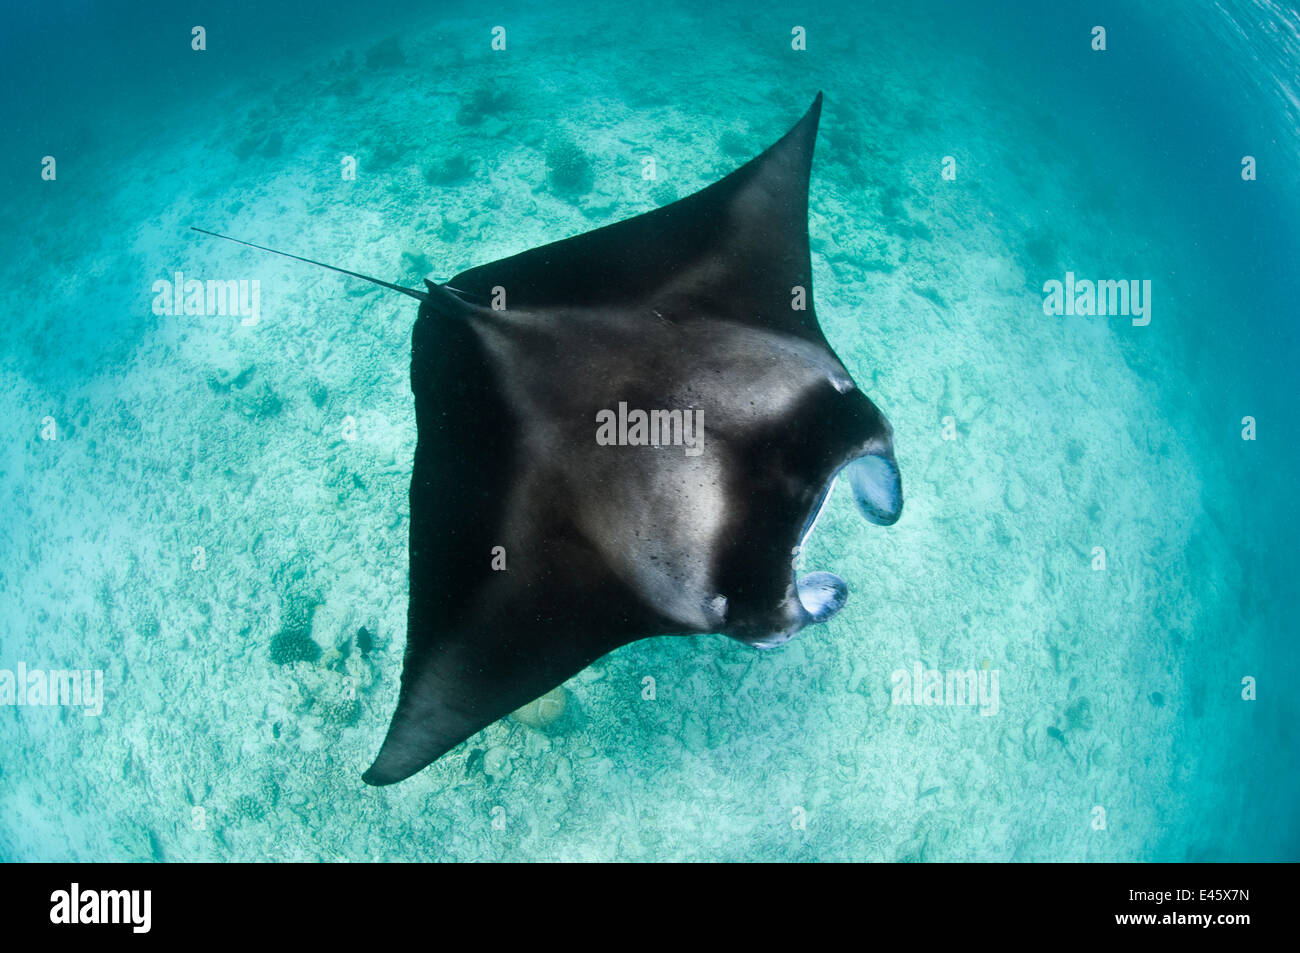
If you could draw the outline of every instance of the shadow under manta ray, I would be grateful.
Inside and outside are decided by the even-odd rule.
[[[555,687],[618,646],[656,635],[722,633],[761,648],[777,645],[839,611],[848,596],[845,582],[823,571],[795,580],[793,562],[841,470],[846,470],[857,502],[868,521],[889,526],[901,515],[902,495],[889,422],[859,389],[827,343],[811,307],[811,267],[807,228],[808,185],[822,98],[820,93],[804,117],[774,146],[715,184],[658,210],[463,272],[422,292],[330,267],[420,299],[410,361],[417,429],[410,497],[408,640],[396,713],[366,783],[383,786],[408,778],[478,731]],[[685,453],[679,442],[598,440],[598,426],[616,410],[631,423],[636,411],[694,411],[701,452]]]

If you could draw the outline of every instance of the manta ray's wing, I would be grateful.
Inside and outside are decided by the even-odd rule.
[[[809,178],[822,101],[820,92],[804,116],[783,138],[752,160],[710,186],[656,210],[462,272],[447,283],[478,302],[487,302],[500,287],[509,308],[588,307],[644,307],[679,320],[700,314],[723,315],[818,342],[824,341],[812,309],[812,281],[807,227]]]
[[[663,624],[615,578],[566,517],[572,488],[550,485],[544,459],[531,445],[525,420],[472,322],[447,314],[462,306],[430,287],[434,302],[422,308],[412,338],[412,379],[418,432],[410,494],[408,639],[398,703],[385,743],[363,780],[379,786],[405,779],[481,729],[567,680],[601,655]]]

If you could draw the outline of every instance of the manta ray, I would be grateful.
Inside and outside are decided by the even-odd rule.
[[[464,271],[442,285],[426,279],[423,292],[288,254],[419,299],[409,365],[417,431],[410,491],[408,639],[396,709],[365,783],[384,786],[409,778],[485,727],[558,686],[601,657],[633,641],[653,636],[721,633],[761,649],[781,645],[809,624],[826,622],[846,603],[848,585],[827,571],[796,578],[795,562],[840,472],[847,476],[858,508],[869,522],[887,527],[901,516],[902,491],[890,424],[829,347],[813,310],[807,191],[822,101],[820,92],[806,114],[773,146],[712,185],[656,210]],[[680,437],[693,420],[695,444]]]

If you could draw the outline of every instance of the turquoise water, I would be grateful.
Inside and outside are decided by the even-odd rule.
[[[0,704],[0,859],[354,859],[1300,860],[1296,593],[1297,159],[1300,154],[1297,17],[1266,1],[1197,2],[1169,17],[1162,4],[843,4],[817,7],[547,5],[366,7],[142,4],[123,14],[82,3],[6,15],[4,135],[3,321],[0,340],[0,702],[5,669],[102,671],[104,709]],[[806,564],[841,574],[854,590],[843,613],[766,654],[719,636],[645,641],[615,652],[566,684],[564,716],[539,729],[522,717],[498,722],[408,782],[378,791],[360,784],[394,705],[405,637],[407,494],[415,432],[407,375],[414,303],[344,278],[195,235],[196,224],[409,285],[648,210],[707,185],[780,137],[821,89],[827,95],[811,186],[810,228],[818,314],[831,345],[893,424],[908,504],[896,527],[867,527],[839,486],[808,547]],[[1043,284],[1077,277],[1151,281],[1150,319],[1043,314]],[[260,317],[154,314],[155,281],[186,277],[259,280]],[[997,706],[900,704],[895,673],[922,670],[997,673]],[[190,49],[192,25],[207,26],[207,50]],[[790,49],[793,26],[806,27],[807,50]],[[1096,24],[1107,27],[1105,52],[1090,49]]]

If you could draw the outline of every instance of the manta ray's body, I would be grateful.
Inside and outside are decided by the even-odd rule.
[[[384,785],[409,777],[487,725],[543,694],[618,646],[649,636],[720,632],[759,646],[779,645],[808,623],[827,620],[847,598],[846,584],[828,572],[794,579],[793,561],[837,473],[845,468],[863,514],[882,526],[896,521],[903,501],[888,421],[857,387],[822,335],[814,313],[807,227],[807,191],[821,95],[802,120],[769,150],[705,190],[641,216],[464,272],[442,286],[430,282],[422,300],[413,335],[411,371],[418,434],[410,496],[410,581],[407,648],[397,708],[383,746],[363,780]],[[670,441],[597,439],[600,424],[619,413],[625,438],[627,408],[657,413],[658,421],[696,420],[699,441],[693,453]]]

